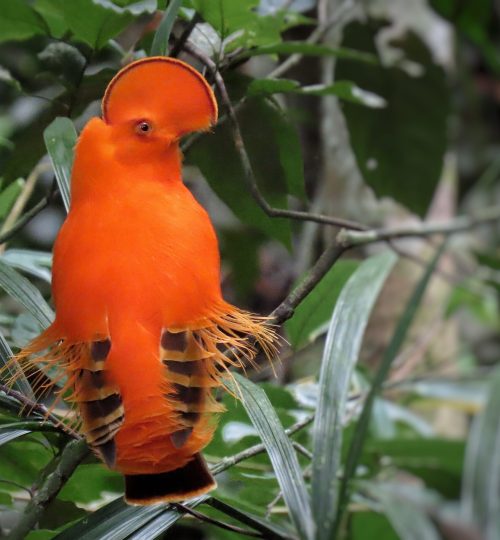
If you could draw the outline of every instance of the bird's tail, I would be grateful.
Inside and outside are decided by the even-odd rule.
[[[201,495],[216,488],[216,483],[201,455],[197,452],[192,460],[182,467],[168,472],[148,474],[125,475],[125,500],[131,505],[148,505],[161,502],[177,502]]]

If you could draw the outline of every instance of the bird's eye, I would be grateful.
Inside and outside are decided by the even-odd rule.
[[[146,134],[151,132],[152,128],[151,124],[146,121],[141,121],[136,125],[136,129],[137,133],[142,134]]]

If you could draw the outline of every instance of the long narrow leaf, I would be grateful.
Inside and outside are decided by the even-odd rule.
[[[8,294],[26,308],[41,325],[44,329],[53,321],[53,312],[38,290],[23,276],[7,264],[0,260],[0,287]]]
[[[319,384],[319,396],[314,425],[313,448],[312,502],[319,539],[331,539],[335,516],[332,510],[336,507],[338,492],[338,475],[342,442],[342,422],[346,407],[349,386],[353,370],[357,362],[365,329],[373,307],[381,289],[398,257],[389,251],[365,261],[348,280],[339,297],[330,322],[322,363]]]
[[[405,494],[401,492],[401,486],[396,486],[396,489],[391,489],[391,485],[387,486],[383,484],[367,484],[368,491],[375,500],[382,506],[382,510],[389,520],[401,540],[438,540],[441,538],[436,529],[433,523],[422,508],[404,496]]]
[[[16,361],[12,361],[13,353],[9,345],[5,339],[2,333],[0,333],[0,373],[5,366],[8,375],[13,379],[12,388],[20,392],[27,397],[34,400],[34,393],[24,373]],[[7,377],[2,376],[2,379],[6,379]]]
[[[168,44],[171,31],[179,9],[182,3],[182,0],[171,0],[165,12],[158,28],[154,36],[151,48],[151,56],[167,56],[169,49]]]
[[[93,540],[97,539],[102,540],[123,540],[158,516],[163,513],[163,507],[158,505],[146,507],[138,507],[128,506],[121,497],[98,510],[89,516],[84,518],[57,535],[54,539],[61,540]]]
[[[13,429],[7,430],[0,429],[0,446],[18,438],[30,432],[29,430],[19,429],[11,430]]]
[[[176,510],[165,508],[165,510],[157,517],[140,528],[131,535],[127,537],[127,540],[153,540],[159,538],[162,534],[176,523],[183,515]],[[203,496],[193,500],[186,504],[187,507],[194,508],[200,504],[208,498],[208,496]]]
[[[52,255],[46,252],[21,249],[9,249],[1,255],[2,260],[11,266],[30,274],[49,283],[51,282],[51,273],[50,269],[52,265]]]
[[[464,517],[471,523],[476,523],[486,540],[500,538],[500,495],[498,490],[500,483],[500,370],[497,370],[492,378],[487,401],[485,408],[476,418],[468,439],[462,489],[462,508]]]
[[[315,528],[308,494],[294,448],[285,433],[281,423],[265,392],[259,387],[243,377],[235,374],[243,399],[243,404],[267,451],[290,514],[292,520],[301,538],[306,539],[314,538]]]
[[[44,140],[55,174],[58,185],[66,210],[69,210],[70,198],[70,183],[71,171],[73,163],[74,149],[77,138],[77,134],[72,121],[68,118],[58,117],[44,130]]]
[[[340,489],[335,526],[339,526],[346,503],[350,479],[354,476],[363,448],[370,420],[375,398],[379,391],[390,370],[392,363],[404,342],[423,298],[425,292],[438,263],[440,257],[444,250],[445,244],[443,244],[428,266],[423,276],[415,288],[397,325],[390,342],[384,354],[379,368],[376,373],[354,433],[349,449],[344,469],[344,473]]]

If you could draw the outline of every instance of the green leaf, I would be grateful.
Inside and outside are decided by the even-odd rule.
[[[274,44],[281,41],[280,32],[283,28],[285,20],[283,14],[277,14],[270,16],[262,16],[256,10],[260,0],[190,0],[193,6],[203,18],[207,22],[217,30],[223,39],[234,33],[230,42],[231,49],[241,46],[246,48],[254,46]]]
[[[332,509],[336,508],[338,497],[338,480],[342,443],[342,425],[352,373],[357,362],[365,329],[368,323],[372,309],[385,281],[396,262],[397,257],[389,251],[364,261],[348,280],[337,301],[330,323],[321,367],[319,389],[319,399],[315,416],[313,442],[313,458],[312,501],[319,540],[332,539],[335,515]]]
[[[123,13],[128,12],[136,16],[145,13],[149,13],[151,14],[155,12],[157,8],[157,0],[93,0],[94,3],[110,9],[118,13]]]
[[[136,507],[127,505],[121,497],[105,506],[71,526],[54,538],[58,540],[97,540],[149,540],[154,540],[183,516],[179,513],[162,505],[155,505],[147,507]],[[194,507],[202,502],[207,497],[201,497],[187,503],[189,507]]]
[[[151,56],[167,56],[169,49],[169,37],[180,7],[182,3],[182,0],[170,0],[169,4],[154,35],[150,53]]]
[[[248,96],[269,95],[277,93],[295,93],[305,95],[318,96],[333,95],[338,97],[343,100],[373,108],[382,108],[386,106],[386,101],[378,95],[360,88],[353,83],[348,81],[338,81],[330,85],[319,85],[301,86],[297,81],[284,79],[257,79],[252,81],[248,88]]]
[[[289,246],[291,233],[289,220],[269,218],[251,196],[247,187],[243,170],[228,123],[216,127],[214,133],[205,135],[190,148],[187,154],[187,160],[192,164],[197,165],[215,192],[230,208],[242,222],[257,229]],[[288,187],[284,169],[280,161],[281,150],[280,141],[275,135],[273,123],[281,113],[264,101],[254,99],[239,111],[239,119],[247,152],[251,161],[259,186],[271,206],[285,208]]]
[[[316,44],[312,44],[305,42],[298,42],[286,41],[286,42],[257,47],[243,52],[242,56],[247,57],[264,55],[285,54],[301,54],[307,56],[330,56],[373,64],[379,64],[378,59],[376,55],[348,48],[334,48]]]
[[[348,81],[338,81],[330,85],[321,85],[321,84],[302,87],[299,93],[306,95],[313,95],[318,96],[333,95],[350,102],[360,105],[375,109],[385,108],[386,104],[385,99],[376,94],[361,88],[352,82]]]
[[[72,33],[75,40],[84,42],[94,49],[99,49],[105,46],[108,41],[120,33],[133,19],[133,14],[126,12],[122,12],[109,6],[105,7],[101,4],[88,0],[73,0],[69,2],[65,0],[46,0],[41,4],[44,13],[49,12],[52,19],[57,21],[64,20],[67,28]],[[60,26],[55,27],[60,31]]]
[[[25,430],[21,429],[13,430],[12,428],[6,429],[0,426],[0,446],[18,438],[30,432],[29,430]]]
[[[25,184],[24,179],[20,178],[13,182],[8,185],[0,194],[0,219],[5,219],[10,211],[15,202],[17,198],[21,192]]]
[[[287,93],[296,91],[300,89],[300,84],[298,81],[286,79],[255,79],[248,86],[247,94],[249,97],[261,95],[271,95],[277,93]]]
[[[401,540],[440,540],[440,536],[431,520],[421,508],[407,497],[405,497],[405,490],[397,486],[393,486],[381,484],[369,484],[367,483],[363,486],[367,488],[370,495],[381,504],[383,512],[385,513]]]
[[[291,344],[294,349],[299,349],[309,342],[314,340],[317,335],[330,319],[334,306],[343,287],[351,275],[359,265],[358,261],[344,259],[337,262],[325,275],[311,292],[299,305],[295,310],[294,316],[285,323],[285,328]]]
[[[369,109],[346,102],[343,107],[347,122],[352,145],[360,168],[366,181],[375,191],[379,197],[388,196],[403,204],[421,216],[425,215],[441,175],[447,143],[449,92],[443,69],[433,63],[430,53],[416,37],[410,34],[402,46],[411,61],[421,67],[422,73],[418,76],[411,76],[399,67],[388,67],[365,65],[361,70],[358,63],[346,60],[339,60],[336,69],[336,78],[352,81],[359,87],[372,92],[386,101],[387,106],[380,109]],[[371,52],[375,51],[375,36],[365,27],[355,22],[346,29],[344,43]]]
[[[236,392],[241,393],[242,397],[242,402],[249,417],[257,430],[265,446],[280,486],[292,520],[301,538],[313,540],[315,527],[311,511],[311,506],[301,470],[293,446],[285,433],[281,423],[265,392],[260,388],[242,376],[235,374],[237,386]]]
[[[19,269],[47,282],[50,283],[51,279],[52,254],[46,252],[21,249],[9,249],[2,254],[1,258],[4,262],[13,267]]]
[[[396,327],[377,370],[350,443],[344,468],[344,472],[339,492],[339,500],[337,508],[336,526],[338,527],[345,508],[350,480],[354,475],[361,456],[366,437],[375,399],[389,373],[392,363],[399,352],[405,340],[419,308],[428,285],[435,270],[440,257],[444,250],[445,244],[443,243],[434,256],[414,290]]]
[[[484,538],[497,538],[500,530],[500,497],[498,493],[498,487],[500,483],[500,417],[498,413],[500,409],[500,370],[496,369],[491,378],[487,402],[484,409],[475,419],[467,441],[466,456],[463,478],[462,509],[464,517],[479,527]]]
[[[106,491],[107,494],[115,492],[118,494],[123,493],[123,478],[119,473],[109,470],[100,463],[95,463],[91,464],[83,464],[79,466],[59,493],[58,498],[66,501],[84,505],[92,503],[99,500]]]
[[[0,260],[0,286],[3,290],[27,309],[40,324],[44,328],[48,326],[52,321],[54,316],[52,311],[38,290],[24,277],[4,262]]]
[[[81,80],[86,64],[86,59],[79,50],[75,47],[63,42],[52,42],[43,51],[38,54],[38,58],[42,61],[42,64],[54,74],[62,84],[73,89],[77,88]]]
[[[0,0],[0,42],[14,40],[22,40],[30,38],[37,35],[42,35],[47,33],[47,28],[43,20],[37,12],[33,10],[29,4],[23,0]]]
[[[157,518],[152,520],[132,534],[127,540],[152,540],[158,538],[163,538],[162,534],[178,521],[183,516],[175,510],[167,509]],[[186,504],[187,507],[193,508],[197,506],[207,498],[206,495]]]
[[[66,210],[69,210],[70,198],[70,181],[74,155],[74,149],[77,139],[77,134],[74,126],[71,120],[67,118],[58,117],[44,130],[44,140],[56,177],[58,185]]]
[[[17,362],[12,362],[13,353],[9,345],[0,331],[0,373],[8,365],[7,371],[10,376],[14,377],[14,381],[11,388],[20,392],[25,396],[33,400],[34,396],[31,386],[26,377],[23,371]]]

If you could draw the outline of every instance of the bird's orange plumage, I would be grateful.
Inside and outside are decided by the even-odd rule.
[[[259,319],[223,301],[220,286],[220,262],[216,236],[207,214],[182,183],[179,138],[186,133],[208,129],[217,119],[217,105],[211,89],[201,75],[182,61],[161,57],[142,59],[122,69],[109,85],[103,100],[103,119],[94,118],[85,126],[77,144],[72,176],[70,210],[54,247],[53,288],[56,316],[52,325],[17,357],[28,362],[32,353],[47,349],[42,361],[62,366],[82,418],[82,431],[93,448],[110,466],[126,475],[128,500],[142,505],[161,500],[177,500],[211,490],[215,484],[198,453],[210,441],[215,425],[213,414],[221,409],[211,396],[211,388],[220,386],[229,362],[220,349],[234,346],[241,356],[252,359],[254,352],[243,336],[248,333],[269,350],[273,345],[274,334]]]

